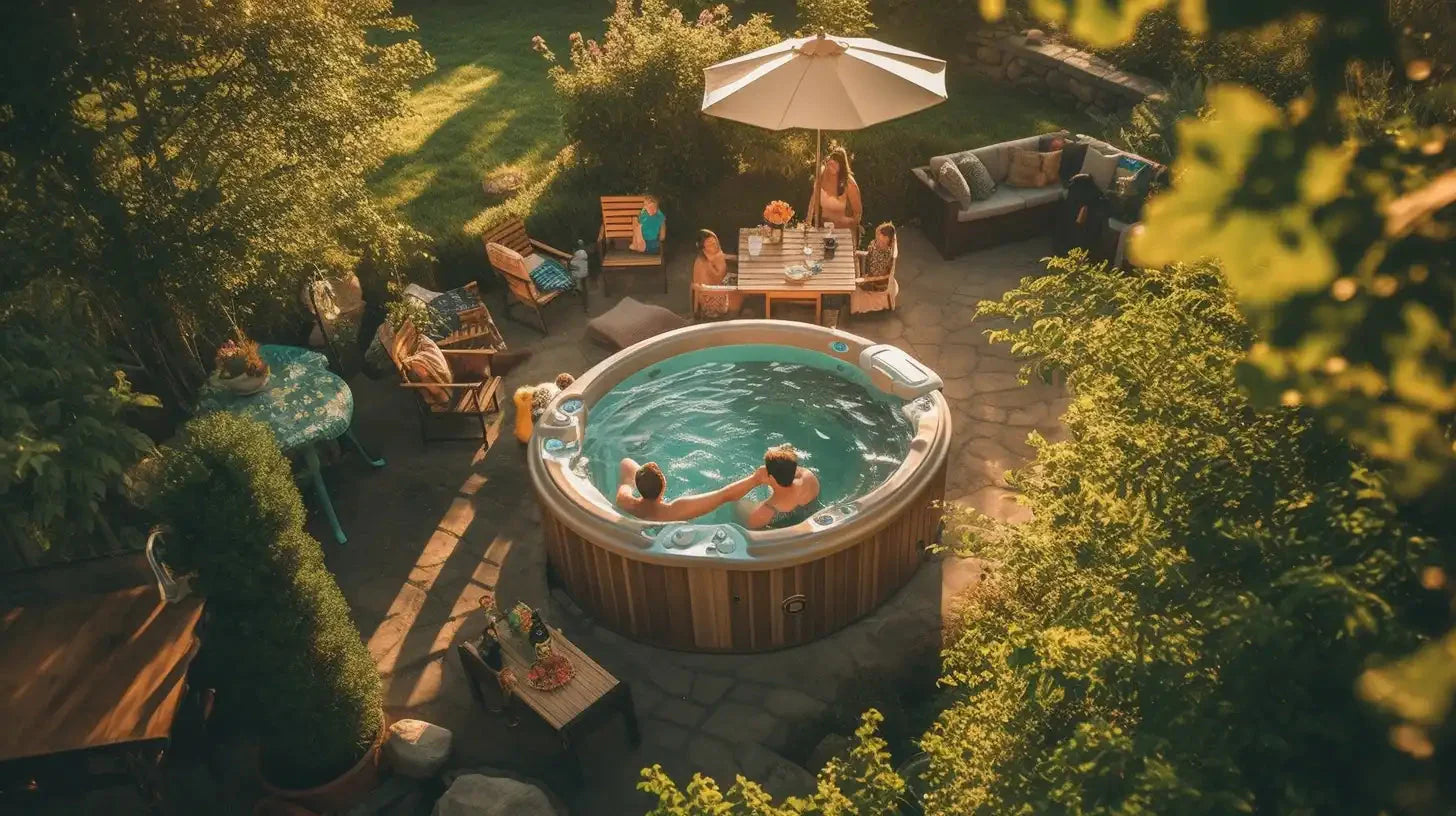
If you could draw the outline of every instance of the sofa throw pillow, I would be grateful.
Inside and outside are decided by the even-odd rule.
[[[1090,175],[1096,183],[1098,188],[1105,191],[1109,189],[1112,183],[1118,162],[1118,157],[1104,154],[1094,148],[1087,150],[1080,172]]]
[[[1043,187],[1042,159],[1039,153],[1032,151],[1012,148],[1009,169],[1006,182],[1009,186],[1027,188]]]
[[[1058,149],[1048,152],[1040,153],[1041,160],[1042,186],[1047,186],[1059,180],[1060,166],[1064,150]]]
[[[958,158],[956,165],[962,176],[969,185],[972,199],[977,201],[989,199],[996,192],[996,184],[989,170],[975,154],[968,153]]]
[[[964,207],[969,205],[973,199],[972,191],[966,179],[953,161],[946,160],[940,163],[935,173],[936,182]]]

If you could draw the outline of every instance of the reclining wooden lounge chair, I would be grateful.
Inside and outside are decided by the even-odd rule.
[[[403,359],[404,347],[411,333],[418,333],[408,320],[385,345],[400,377],[400,387],[407,389],[415,396],[419,417],[422,444],[430,441],[450,439],[473,440],[476,436],[430,436],[427,424],[441,417],[473,417],[479,422],[481,443],[488,449],[493,442],[503,418],[499,397],[502,379],[491,374],[491,360],[497,352],[493,349],[440,349],[449,368],[450,382],[423,382],[412,376]]]
[[[646,197],[642,195],[626,196],[601,196],[602,225],[598,238],[599,251],[601,260],[603,293],[608,294],[611,276],[614,270],[649,270],[655,267],[661,270],[664,292],[668,291],[668,281],[663,248],[666,238],[665,224],[656,253],[645,253],[632,251],[629,246],[634,237],[639,213],[644,208]]]
[[[550,332],[541,308],[566,294],[580,297],[584,311],[587,305],[581,290],[577,287],[547,291],[539,289],[530,273],[525,258],[518,252],[498,243],[488,242],[486,248],[491,265],[502,278],[506,285],[505,316],[515,319],[511,311],[511,305],[526,305],[534,311],[543,335]]]

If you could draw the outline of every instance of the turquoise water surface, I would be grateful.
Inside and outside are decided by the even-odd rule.
[[[592,480],[610,501],[618,488],[618,464],[623,457],[657,462],[667,476],[667,498],[713,490],[760,467],[766,448],[787,442],[799,450],[800,464],[815,470],[822,485],[819,503],[774,525],[796,524],[819,507],[828,507],[861,496],[884,482],[898,468],[907,453],[912,431],[900,401],[873,388],[861,370],[828,355],[793,347],[740,344],[676,356],[627,378],[590,408],[583,451]],[[735,521],[731,503],[703,518],[707,522]],[[750,496],[766,499],[767,487],[759,487]]]

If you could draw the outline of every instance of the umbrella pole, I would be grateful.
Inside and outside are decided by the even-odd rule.
[[[818,228],[822,222],[822,213],[818,213],[818,177],[821,170],[822,130],[816,128],[816,157],[811,172],[811,192],[808,211],[811,215],[811,221],[810,226]]]

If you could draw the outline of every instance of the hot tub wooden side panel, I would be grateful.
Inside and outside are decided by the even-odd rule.
[[[679,567],[636,560],[582,538],[543,507],[543,531],[548,557],[556,575],[578,604],[600,623],[629,637],[669,648],[696,651],[748,652],[781,648],[816,640],[873,611],[912,576],[922,561],[924,546],[932,541],[943,514],[937,504],[944,496],[944,468],[902,514],[870,535],[824,557],[798,565],[769,569],[727,569],[710,565]],[[792,614],[784,610],[785,600],[804,595],[802,611]]]

